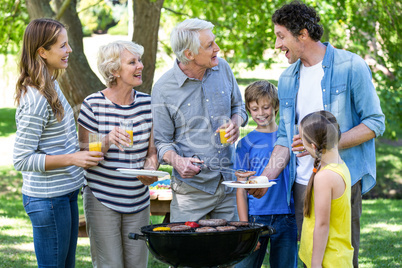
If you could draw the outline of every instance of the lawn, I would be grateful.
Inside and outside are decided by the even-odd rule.
[[[402,221],[402,202],[401,197],[402,173],[402,147],[399,143],[380,139],[376,141],[377,171],[377,186],[364,196],[361,235],[360,260],[361,267],[400,267],[402,263],[401,245]],[[11,165],[3,166],[0,169],[0,267],[37,267],[33,248],[32,227],[22,205],[21,189],[22,181],[21,173],[16,172]],[[15,124],[14,119],[15,109],[3,107],[0,111],[0,138],[9,136],[15,132]],[[90,255],[88,238],[79,238],[78,242],[76,267],[92,267]],[[161,263],[150,255],[148,267],[155,268],[164,268],[169,266]],[[250,122],[249,126],[241,130],[243,136],[253,128],[255,122]],[[162,217],[152,216],[152,223],[161,223]],[[82,199],[79,198],[80,213],[83,214]],[[162,165],[163,170],[170,171],[170,167]],[[269,267],[267,259],[263,267]],[[375,197],[379,199],[366,199]]]
[[[402,225],[402,200],[392,199],[363,200],[363,210],[361,234],[360,263],[362,268],[381,267],[399,267],[402,263],[401,245]],[[32,230],[29,219],[26,214],[22,205],[21,190],[22,179],[20,172],[15,172],[11,166],[0,166],[0,205],[0,267],[36,267],[36,263],[33,248]],[[77,252],[77,260],[76,267],[92,267],[91,263],[88,238],[79,238]],[[155,268],[165,268],[169,266],[162,263],[150,256],[148,267]],[[161,217],[152,217],[152,223],[158,223],[162,220]],[[80,197],[80,210],[82,214],[82,200]],[[269,267],[268,264],[263,267]]]

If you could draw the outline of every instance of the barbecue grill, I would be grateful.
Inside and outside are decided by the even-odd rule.
[[[252,253],[258,241],[260,235],[269,235],[276,232],[272,227],[256,223],[249,223],[249,226],[236,227],[236,230],[200,233],[196,232],[193,228],[187,231],[174,232],[170,231],[152,231],[157,227],[166,227],[168,224],[149,225],[141,228],[142,234],[130,233],[129,238],[137,240],[140,239],[146,241],[147,246],[151,253],[159,260],[175,267],[187,266],[188,267],[219,267],[231,265],[239,262]]]

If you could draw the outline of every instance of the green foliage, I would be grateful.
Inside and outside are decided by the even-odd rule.
[[[386,137],[397,138],[396,133],[402,130],[401,110],[402,98],[401,84],[402,78],[402,54],[399,50],[402,46],[401,36],[401,16],[402,2],[387,0],[337,0],[304,0],[305,3],[315,8],[320,16],[325,31],[322,41],[328,41],[336,47],[349,50],[370,61],[370,66],[373,72],[373,77],[386,119]],[[223,2],[217,1],[194,0],[190,2],[178,0],[166,0],[164,5],[167,11],[162,17],[162,24],[165,30],[170,29],[177,23],[189,17],[196,17],[210,21],[215,25],[214,33],[217,37],[217,42],[221,49],[221,54],[235,69],[245,63],[247,69],[251,69],[262,62],[267,68],[283,55],[278,51],[269,58],[266,49],[273,49],[275,44],[275,36],[271,19],[272,15],[276,9],[289,2],[285,0],[273,1],[244,0],[228,1]],[[162,44],[169,44],[167,40]]]
[[[252,68],[261,63],[269,66],[275,59],[266,57],[264,53],[268,48],[272,48],[275,41],[271,19],[273,12],[285,2],[284,0],[276,1],[243,0],[222,2],[197,0],[191,1],[191,5],[187,2],[171,0],[167,0],[164,5],[170,10],[176,10],[181,12],[179,13],[169,12],[162,17],[163,21],[168,21],[168,27],[170,28],[178,22],[190,17],[195,17],[211,21],[215,26],[214,33],[217,37],[217,42],[221,49],[221,53],[233,66],[240,63],[245,63],[247,68]]]
[[[385,136],[390,137],[394,139],[398,138],[396,134],[402,130],[402,113],[400,108],[402,103],[402,93],[401,88],[402,82],[402,55],[399,50],[402,47],[401,34],[402,27],[401,20],[402,3],[400,1],[380,0],[368,0],[364,1],[354,0],[348,0],[344,2],[345,9],[337,8],[337,14],[343,18],[347,26],[343,35],[347,37],[346,42],[344,47],[349,50],[365,58],[368,62],[373,72],[373,76],[383,111],[386,116],[386,129]]]
[[[84,35],[88,36],[95,32],[98,33],[103,33],[107,32],[108,28],[116,24],[113,18],[112,8],[106,1],[102,0],[87,0],[83,1],[80,1],[77,7],[80,19],[83,26],[83,31]]]
[[[359,55],[368,61],[373,72],[373,77],[383,110],[386,116],[386,137],[397,138],[397,133],[402,131],[401,109],[402,99],[402,59],[401,18],[402,2],[389,0],[318,0],[305,0],[306,3],[315,7],[321,17],[321,21],[325,30],[322,41],[330,41],[335,47],[347,49]],[[190,17],[196,17],[211,21],[215,26],[214,32],[221,50],[221,54],[239,73],[243,68],[252,69],[261,63],[267,68],[284,56],[278,50],[273,54],[267,53],[267,49],[273,49],[275,45],[275,38],[271,17],[275,10],[290,1],[284,0],[273,1],[243,0],[219,1],[215,0],[194,0],[190,1],[176,0],[165,0],[164,7],[161,18],[161,26],[165,31],[159,37],[159,43],[166,52],[171,53],[169,42],[169,34],[174,25],[183,20]],[[80,0],[77,9],[86,35],[90,35],[93,31],[103,33],[122,19],[121,24],[114,29],[114,33],[125,33],[123,20],[127,10],[126,1],[122,0],[120,4],[114,5],[110,0]],[[11,50],[16,51],[22,37],[24,29],[29,20],[26,10],[24,0],[2,0],[0,6],[0,53],[4,54]]]
[[[17,111],[13,108],[0,108],[0,137],[6,137],[16,132],[15,115],[15,111]]]
[[[29,23],[29,19],[28,14],[26,10],[25,2],[21,0],[2,0],[0,3],[0,54],[15,53],[19,49],[20,45],[26,25]]]
[[[123,13],[122,13],[119,21],[116,26],[112,27],[108,30],[108,34],[115,35],[128,35],[128,14],[129,13],[125,12]]]

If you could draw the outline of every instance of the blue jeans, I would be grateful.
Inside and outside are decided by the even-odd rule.
[[[75,266],[75,257],[78,235],[79,214],[77,200],[79,189],[66,195],[52,198],[41,198],[31,197],[23,194],[23,202],[26,212],[30,218],[33,228],[34,247],[38,265],[39,268],[44,267],[70,268]]]
[[[293,267],[297,268],[297,229],[295,217],[293,214],[280,214],[278,215],[263,215],[257,216],[249,215],[249,221],[263,224],[274,227],[276,231],[276,233],[272,235],[261,236],[259,240],[261,244],[260,249],[254,252],[235,266],[237,268],[256,268],[262,266],[269,240],[270,241],[269,260],[271,268],[280,267],[292,268]]]

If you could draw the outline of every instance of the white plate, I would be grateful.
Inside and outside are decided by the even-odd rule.
[[[142,169],[131,169],[119,168],[116,170],[126,175],[141,176],[139,175],[148,176],[158,176],[156,177],[165,179],[164,177],[168,175],[170,176],[170,174],[168,172],[162,171],[146,170]]]
[[[267,188],[271,187],[271,186],[276,184],[276,182],[263,183],[257,184],[246,184],[245,182],[227,181],[223,181],[222,183],[229,187],[236,188],[250,188],[248,189],[255,188]]]

